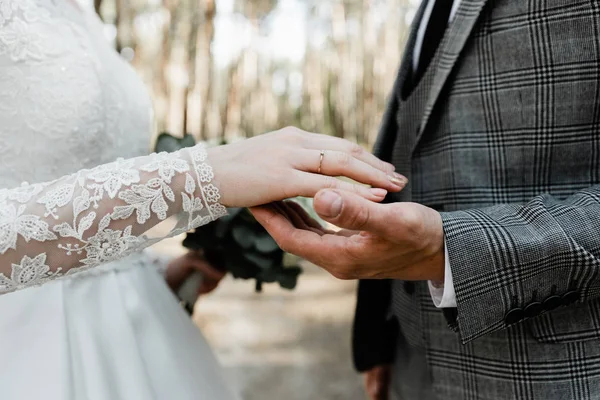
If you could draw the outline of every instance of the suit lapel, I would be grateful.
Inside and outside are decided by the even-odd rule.
[[[428,3],[430,0],[421,0],[421,3],[415,15],[414,20],[411,26],[411,30],[409,36],[403,55],[398,76],[396,92],[398,96],[402,95],[402,91],[407,83],[407,80],[412,79],[413,60],[414,48],[416,44],[417,35],[423,18],[424,13]]]
[[[403,54],[402,59],[390,99],[389,99],[377,140],[374,146],[374,154],[381,159],[388,160],[390,159],[396,137],[398,133],[396,120],[399,100],[404,86],[407,79],[410,79],[412,69],[414,46],[415,46],[417,34],[428,0],[422,0],[413,21],[410,33]]]
[[[430,117],[434,107],[447,80],[462,51],[476,23],[487,0],[462,0],[459,6],[455,17],[443,39],[438,51],[436,67],[432,83],[422,117],[417,137],[412,148],[413,152],[414,151],[422,136]]]

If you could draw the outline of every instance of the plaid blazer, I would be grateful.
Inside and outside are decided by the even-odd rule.
[[[600,399],[600,2],[596,0],[463,0],[420,84],[412,88],[410,65],[416,30],[424,8],[419,10],[376,145],[376,154],[394,163],[411,181],[405,190],[388,201],[417,201],[441,212],[457,299],[457,309],[435,309],[425,282],[360,281],[353,339],[355,365],[360,371],[385,362],[394,362],[393,393],[403,399]]]

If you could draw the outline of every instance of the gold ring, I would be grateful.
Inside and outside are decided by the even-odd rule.
[[[320,174],[321,172],[322,165],[325,153],[325,150],[321,150],[320,153],[320,158],[319,165],[317,173]]]

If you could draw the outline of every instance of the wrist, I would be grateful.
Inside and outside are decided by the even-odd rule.
[[[437,251],[433,257],[430,262],[429,268],[431,272],[431,276],[430,280],[434,286],[440,288],[444,286],[445,276],[445,252],[443,242],[441,248]]]
[[[232,207],[232,199],[229,198],[227,191],[227,183],[223,180],[227,175],[227,167],[231,162],[226,159],[227,151],[224,151],[225,145],[220,146],[215,146],[206,149],[207,155],[207,163],[212,167],[213,175],[211,183],[219,190],[220,196],[220,204],[226,207]]]
[[[432,240],[430,244],[430,251],[427,252],[430,256],[427,261],[427,268],[429,277],[428,280],[430,280],[434,286],[442,287],[444,285],[445,271],[445,246],[443,224],[440,214],[433,210],[431,210],[434,215],[433,230]]]

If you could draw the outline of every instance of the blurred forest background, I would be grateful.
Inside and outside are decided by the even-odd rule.
[[[130,60],[147,83],[153,96],[158,130],[178,134],[189,132],[202,139],[228,140],[252,136],[292,124],[308,131],[324,133],[346,138],[368,146],[374,141],[387,97],[392,87],[403,47],[418,0],[86,0],[94,5],[106,24],[106,34],[123,56]]]

